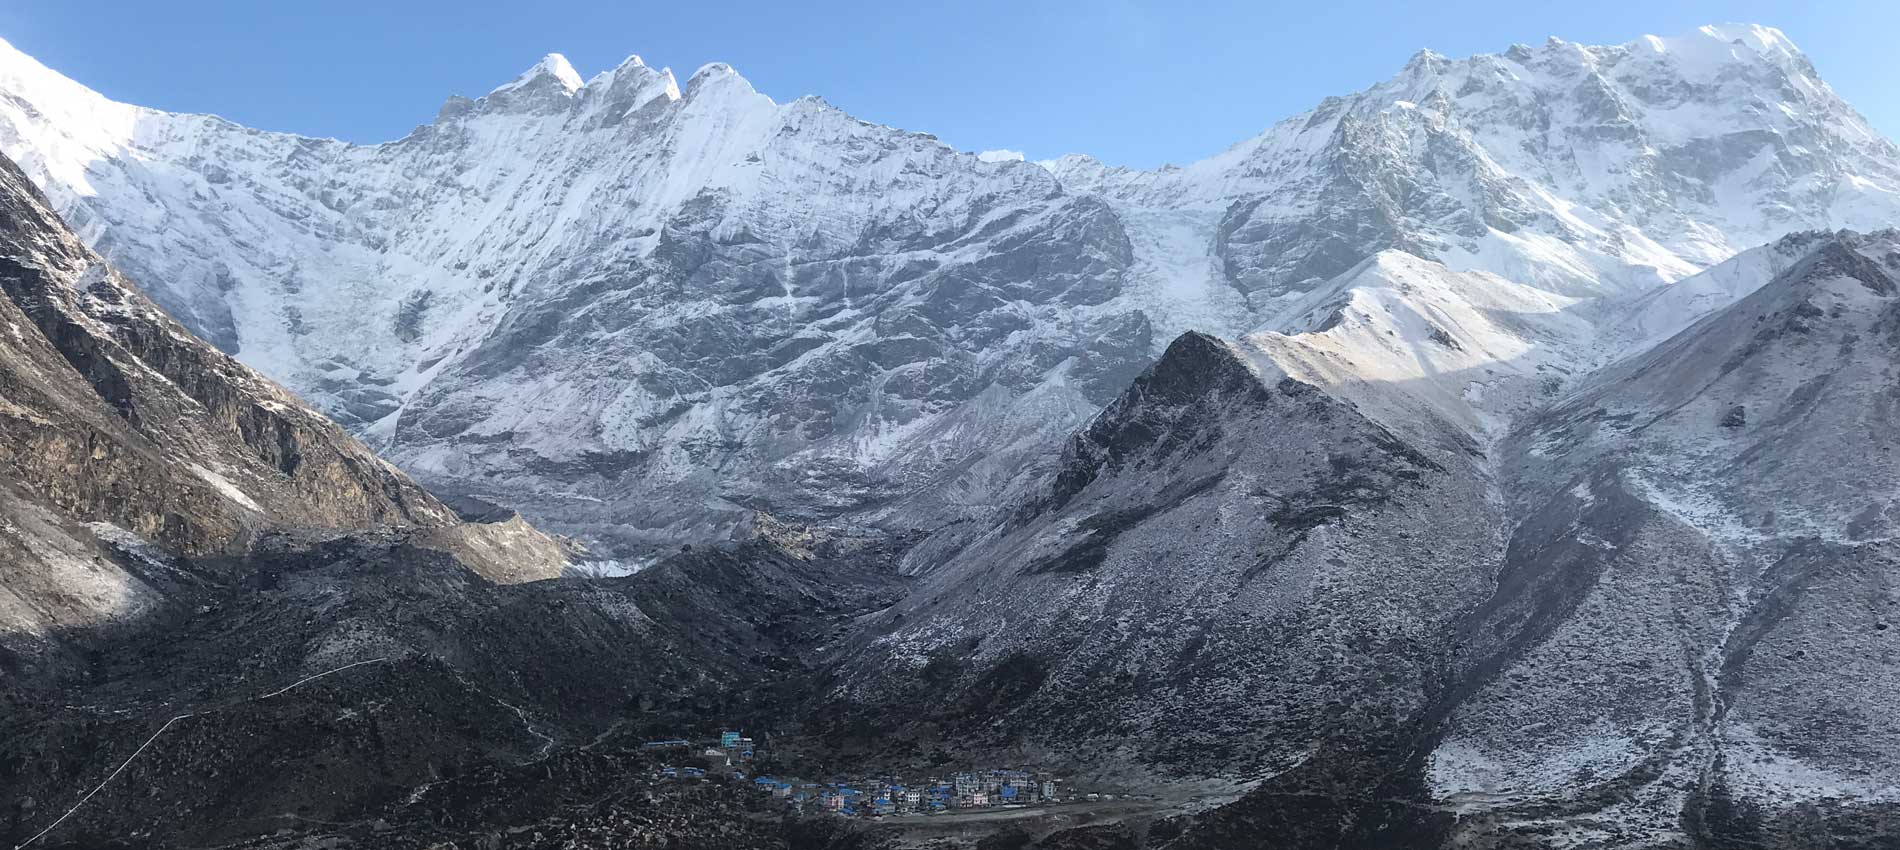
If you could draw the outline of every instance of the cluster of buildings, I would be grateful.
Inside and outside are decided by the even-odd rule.
[[[748,783],[754,789],[798,811],[824,812],[849,817],[872,817],[913,814],[933,814],[956,810],[1041,805],[1061,800],[1060,780],[1050,774],[1010,769],[968,771],[916,781],[873,779],[820,783],[747,774],[756,753],[755,741],[737,731],[724,731],[717,742],[680,739],[655,740],[643,743],[641,749],[649,752],[675,754],[706,767],[665,765],[655,771],[662,780],[704,780],[711,770],[734,781]]]
[[[848,817],[938,813],[961,809],[1036,805],[1058,801],[1060,793],[1057,778],[1026,771],[1000,769],[965,772],[914,783],[891,780],[869,780],[828,783],[798,783],[762,776],[751,780],[755,788],[801,811],[821,811]]]

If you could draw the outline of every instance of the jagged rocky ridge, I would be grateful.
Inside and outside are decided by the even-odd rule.
[[[931,137],[860,122],[812,97],[775,105],[726,66],[706,66],[683,85],[634,59],[585,82],[556,56],[480,99],[450,98],[434,121],[391,143],[366,147],[259,132],[218,120],[117,105],[9,50],[0,66],[0,147],[20,161],[88,240],[131,272],[190,327],[340,417],[428,483],[505,502],[624,553],[723,532],[756,508],[812,519],[927,529],[980,517],[1185,329],[1234,337],[1276,322],[1298,298],[1383,250],[1399,250],[1461,272],[1490,273],[1582,315],[1603,298],[1646,290],[1799,228],[1884,227],[1896,210],[1900,156],[1818,78],[1809,62],[1775,29],[1730,25],[1604,48],[1552,42],[1458,60],[1421,52],[1392,80],[1283,122],[1221,154],[1184,168],[1131,172],[1075,156],[1040,165],[959,154]]]

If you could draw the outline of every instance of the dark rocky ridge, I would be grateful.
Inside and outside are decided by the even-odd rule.
[[[328,421],[267,380],[188,334],[69,233],[29,181],[9,162],[0,165],[0,272],[11,336],[7,379],[14,426],[4,448],[21,481],[35,487],[76,517],[111,521],[181,554],[202,555],[243,549],[243,532],[267,524],[339,528],[394,524],[431,527],[456,522],[453,513]],[[254,508],[183,469],[184,463],[200,463],[242,482]],[[53,427],[21,428],[29,415]]]

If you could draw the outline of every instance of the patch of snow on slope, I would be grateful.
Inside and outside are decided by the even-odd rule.
[[[1831,799],[1850,799],[1859,802],[1900,802],[1900,788],[1887,777],[1872,775],[1849,775],[1812,764],[1795,754],[1774,746],[1746,724],[1731,723],[1723,727],[1724,765],[1727,775],[1742,789],[1780,801],[1801,802]]]

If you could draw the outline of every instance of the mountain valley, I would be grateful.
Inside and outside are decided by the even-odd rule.
[[[1559,41],[1457,60],[1421,51],[1395,76],[1191,165],[1139,172],[1074,155],[1038,164],[958,152],[929,136],[861,122],[815,97],[774,104],[724,65],[677,80],[634,59],[585,81],[557,54],[481,98],[450,97],[434,121],[380,146],[301,138],[112,102],[0,43],[0,467],[0,809],[9,846],[61,847],[1462,848],[1885,848],[1900,842],[1900,456],[1900,151],[1841,100],[1779,30],[1728,24],[1601,48]],[[855,820],[786,806],[728,776],[920,775],[981,765],[1031,767],[1124,799],[987,820]],[[691,783],[653,742],[707,738],[744,728],[764,754]]]

